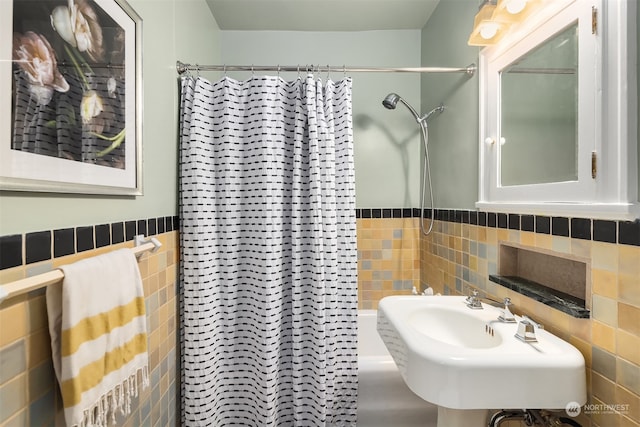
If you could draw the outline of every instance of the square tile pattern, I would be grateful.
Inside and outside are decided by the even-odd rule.
[[[61,399],[52,364],[44,288],[3,302],[0,306],[0,426],[28,426],[63,425]],[[168,228],[163,221],[163,233],[156,236],[163,245],[157,253],[145,253],[139,261],[146,302],[151,385],[132,402],[132,414],[126,418],[118,415],[118,426],[161,426],[178,425],[178,396],[179,378],[176,369],[179,352],[177,345],[177,305],[176,290],[179,248],[178,232],[174,230],[174,221]],[[27,263],[0,270],[0,283],[5,283],[50,270],[56,267],[124,247],[133,247],[132,241],[109,245],[108,225],[95,226],[95,242],[99,249],[94,249],[94,227],[82,227],[54,232],[29,233],[25,237]],[[113,228],[114,242],[123,241],[123,225],[119,223]],[[13,236],[3,248],[16,246],[17,238]],[[51,256],[52,237],[56,250],[53,260]],[[15,255],[9,259],[13,265],[19,256]],[[23,249],[16,247],[16,251],[21,254]],[[156,231],[158,221],[153,220]],[[73,252],[74,243],[77,249]]]
[[[358,286],[359,308],[364,309],[375,309],[379,300],[385,296],[399,294],[410,294],[413,287],[420,288],[420,241],[419,218],[407,217],[409,218],[357,218],[358,276]]]

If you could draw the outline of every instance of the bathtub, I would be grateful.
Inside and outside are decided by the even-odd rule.
[[[401,377],[395,364],[376,330],[377,310],[358,310],[358,404],[357,409],[358,427],[388,427],[392,426],[413,427],[435,427],[437,418],[437,407],[421,399],[409,390]]]

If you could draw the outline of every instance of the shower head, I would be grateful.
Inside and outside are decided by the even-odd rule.
[[[400,96],[394,93],[391,93],[386,96],[382,102],[383,106],[388,109],[395,109],[398,101],[400,98],[401,100]]]
[[[409,104],[401,97],[395,93],[391,93],[386,96],[382,102],[383,106],[388,109],[395,109],[397,105],[398,101],[405,105],[411,112],[418,123],[422,122],[421,121],[420,117],[414,108]]]

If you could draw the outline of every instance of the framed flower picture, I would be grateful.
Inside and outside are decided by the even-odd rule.
[[[141,19],[124,0],[0,0],[0,124],[0,190],[95,194],[142,195],[141,119]]]

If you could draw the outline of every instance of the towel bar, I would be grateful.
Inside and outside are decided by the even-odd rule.
[[[56,269],[45,273],[11,282],[6,284],[0,285],[0,304],[6,299],[36,290],[57,282],[64,278],[63,271]],[[144,239],[144,236],[139,235],[134,237],[135,247],[130,249],[137,258],[147,251],[155,252],[162,245],[156,238],[152,237],[147,240]]]

